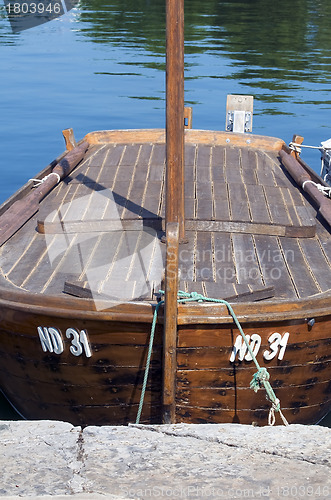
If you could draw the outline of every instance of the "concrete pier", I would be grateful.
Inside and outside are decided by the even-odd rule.
[[[70,496],[81,500],[108,499],[208,499],[239,498],[298,499],[305,498],[331,499],[331,429],[323,427],[294,425],[259,428],[234,424],[216,425],[188,425],[184,424],[157,426],[101,427],[77,428],[68,423],[52,421],[1,421],[0,426],[0,498],[49,498],[66,499]]]

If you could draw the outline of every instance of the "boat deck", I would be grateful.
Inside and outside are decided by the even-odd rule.
[[[9,283],[32,292],[53,295],[68,293],[81,297],[107,298],[121,300],[152,300],[162,284],[164,270],[165,246],[161,241],[164,227],[165,144],[140,142],[134,143],[103,143],[91,145],[84,159],[72,173],[52,190],[41,203],[39,212],[0,249],[1,271]],[[316,217],[316,211],[302,192],[287,175],[280,164],[277,151],[262,152],[257,149],[227,145],[187,143],[185,154],[185,210],[187,243],[180,245],[180,290],[201,292],[211,297],[242,301],[304,298],[328,291],[331,287],[331,241],[329,232]]]

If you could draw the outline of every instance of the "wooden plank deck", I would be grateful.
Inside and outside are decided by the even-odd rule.
[[[160,241],[164,212],[165,144],[133,143],[129,144],[105,144],[94,146],[82,163],[41,202],[39,213],[2,247],[0,255],[1,270],[8,280],[17,286],[38,293],[61,294],[65,287],[67,292],[83,296],[89,293],[111,298],[151,300],[154,291],[162,287],[165,247]],[[282,170],[275,152],[262,153],[258,150],[219,146],[186,144],[186,168],[185,203],[188,243],[180,246],[180,280],[188,291],[214,292],[219,299],[226,287],[238,285],[252,287],[246,298],[252,297],[252,290],[271,289],[275,298],[286,299],[306,297],[327,291],[331,288],[330,235],[315,218],[315,212],[300,191]]]

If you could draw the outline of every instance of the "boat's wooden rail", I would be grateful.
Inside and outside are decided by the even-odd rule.
[[[54,317],[67,318],[69,313],[71,319],[80,321],[98,319],[106,321],[125,321],[141,323],[151,323],[153,318],[153,312],[156,302],[132,302],[126,303],[106,300],[96,308],[95,301],[90,299],[81,299],[64,295],[60,297],[50,296],[44,296],[19,289],[8,282],[5,277],[0,276],[0,306],[13,311],[13,315],[20,312],[32,315],[42,315]],[[238,302],[235,306],[236,315],[242,324],[253,324],[257,322],[294,321],[305,319],[329,317],[331,309],[331,289],[323,293],[309,298],[288,300],[274,300],[258,302]],[[233,320],[224,305],[193,302],[195,303],[179,304],[178,309],[178,324],[232,324]],[[163,322],[163,315],[161,310],[158,321]]]
[[[285,144],[283,140],[276,138],[263,136],[252,134],[238,134],[220,131],[215,131],[192,129],[185,129],[184,134],[186,144],[203,144],[215,146],[231,146],[260,149],[266,151],[280,151]],[[84,138],[90,145],[105,144],[119,144],[142,143],[165,144],[165,129],[129,129],[127,130],[118,130],[96,131],[88,133]]]
[[[328,224],[331,228],[331,200],[327,197],[318,189],[318,185],[312,179],[312,178],[299,162],[294,157],[282,150],[280,152],[280,157],[283,164],[291,176],[302,189],[307,192],[312,200],[318,206],[318,212]]]

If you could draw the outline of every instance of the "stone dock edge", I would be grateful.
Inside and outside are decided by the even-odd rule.
[[[271,499],[290,498],[331,498],[331,429],[325,427],[296,425],[268,427],[258,427],[235,424],[197,424],[108,426],[76,427],[66,422],[50,421],[0,421],[0,499],[29,498],[28,500],[45,498],[95,500],[107,498],[119,500],[132,499],[178,499],[267,498]]]

